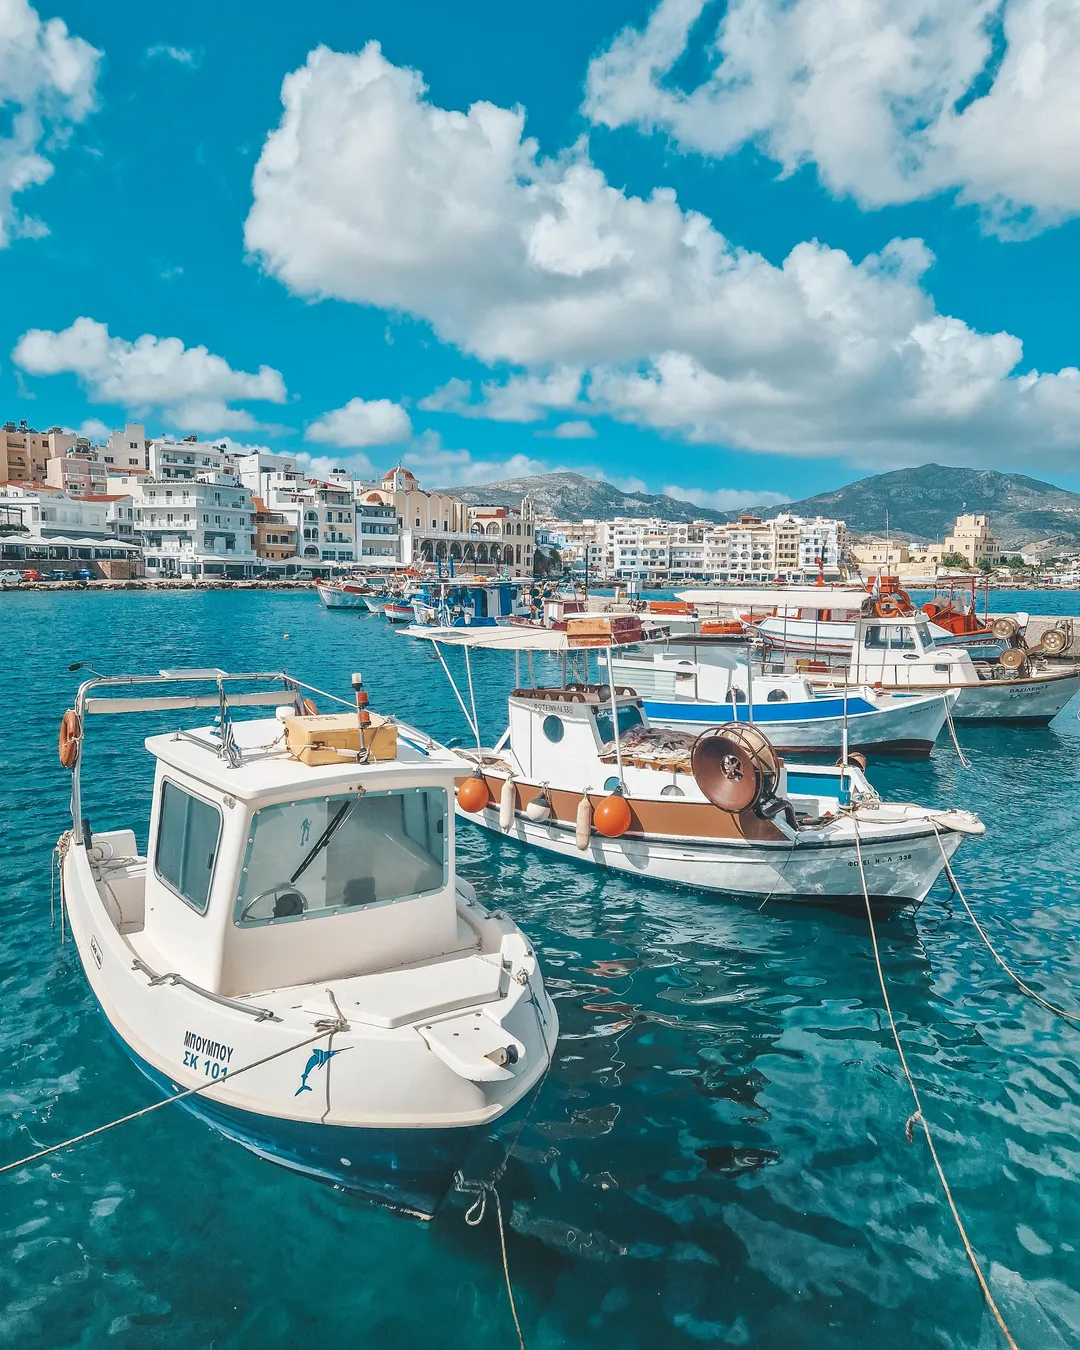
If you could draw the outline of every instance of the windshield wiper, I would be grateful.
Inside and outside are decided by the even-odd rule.
[[[351,798],[344,802],[312,848],[289,879],[290,884],[295,884],[311,864],[327,846],[338,829],[350,815],[356,804],[357,799]]]

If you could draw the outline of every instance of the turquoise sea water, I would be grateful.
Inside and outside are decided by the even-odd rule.
[[[920,1143],[904,1142],[910,1103],[883,1015],[864,918],[772,904],[761,911],[553,860],[463,827],[459,863],[489,903],[505,906],[535,939],[563,1026],[556,1062],[501,1185],[514,1287],[529,1350],[584,1346],[613,1350],[703,1346],[986,1350],[999,1344]],[[472,1230],[452,1204],[428,1227],[386,1214],[262,1162],[171,1108],[0,1180],[0,1346],[183,1350],[490,1349],[514,1346],[493,1218]],[[147,1104],[153,1094],[110,1035],[88,992],[74,949],[49,928],[49,850],[66,823],[67,777],[55,759],[56,728],[79,679],[65,664],[85,658],[111,674],[187,665],[289,671],[342,694],[352,670],[363,670],[373,703],[446,738],[466,731],[432,655],[378,618],[325,612],[310,593],[0,594],[4,657],[0,762],[4,846],[0,859],[0,1163]],[[920,912],[878,926],[891,998],[947,1172],[1004,1313],[1024,1350],[1080,1344],[1080,1033],[1025,999],[991,961],[961,909],[940,883]],[[878,766],[872,776],[886,794],[979,810],[989,834],[960,851],[956,871],[996,941],[1026,979],[1052,999],[1080,1009],[1080,891],[1076,868],[1080,799],[1080,732],[1075,703],[1048,730],[962,727],[972,771],[944,747],[928,763]],[[97,829],[130,824],[144,840],[151,767],[140,741],[153,727],[131,717],[96,723],[84,774],[86,811]],[[476,654],[477,694],[489,733],[498,729],[513,664],[500,653]],[[1075,596],[1053,594],[1052,610],[1078,613]]]

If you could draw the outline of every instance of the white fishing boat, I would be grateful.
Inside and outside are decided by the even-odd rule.
[[[836,692],[818,691],[803,674],[754,674],[751,665],[727,647],[680,643],[670,648],[620,653],[611,659],[615,683],[630,686],[643,697],[643,708],[650,725],[699,734],[726,721],[755,723],[765,733],[778,753],[804,752],[841,754],[846,734],[848,749],[868,754],[928,755],[946,722],[950,706],[959,695],[951,689],[940,694],[884,694],[865,685]]]
[[[322,604],[327,608],[333,610],[362,610],[366,608],[365,603],[370,587],[365,583],[342,581],[320,581],[315,584]]]
[[[489,626],[508,623],[517,618],[540,618],[541,608],[528,593],[528,583],[518,580],[480,578],[447,578],[422,585],[411,597],[414,617],[417,623],[445,626]]]
[[[366,594],[361,597],[364,605],[369,612],[377,614],[381,614],[385,607],[388,597],[385,593],[381,594]]]
[[[1041,651],[1009,646],[996,662],[974,662],[967,651],[958,647],[942,649],[934,640],[924,617],[860,618],[845,659],[794,660],[794,671],[803,674],[818,689],[830,691],[864,685],[891,694],[931,694],[951,690],[959,691],[952,713],[956,720],[1038,724],[1049,723],[1080,688],[1080,664],[1050,661]],[[765,671],[781,671],[791,668],[792,656],[785,659],[764,661]]]
[[[412,601],[399,596],[390,596],[384,601],[382,612],[387,621],[394,624],[412,624],[415,620],[415,611]]]
[[[299,684],[284,673],[242,675],[186,670],[87,680],[63,721],[60,758],[72,771],[72,831],[62,839],[62,901],[88,981],[117,1039],[155,1086],[208,1124],[262,1157],[415,1215],[430,1217],[476,1148],[511,1142],[550,1061],[558,1029],[530,941],[508,917],[485,909],[455,872],[452,792],[461,761],[414,730],[368,712],[356,677],[357,708],[335,717],[315,716]],[[199,711],[214,711],[214,723],[149,738],[145,746],[157,762],[146,855],[138,853],[134,820],[97,830],[82,815],[81,771],[87,746],[85,727],[99,715]]]
[[[919,617],[919,612],[907,592],[896,583],[896,590],[868,590],[864,587],[840,586],[782,587],[773,589],[741,588],[683,591],[677,593],[684,602],[731,612],[741,623],[745,632],[766,641],[776,652],[815,655],[845,655],[853,640],[856,621],[862,618]],[[966,649],[975,659],[995,660],[1008,645],[1010,637],[1024,629],[1029,616],[1022,613],[1003,636],[989,623],[979,625],[968,612],[938,604],[923,607],[947,621],[950,626],[927,620],[927,630],[938,647]]]
[[[594,629],[578,649],[572,626],[564,633],[530,629],[486,630],[410,630],[433,641],[449,674],[443,648],[464,647],[467,695],[451,680],[477,746],[456,751],[473,770],[458,783],[458,811],[483,827],[544,850],[654,880],[742,897],[838,904],[861,902],[863,873],[871,899],[893,908],[921,901],[964,836],[983,834],[983,823],[966,811],[882,801],[855,758],[830,766],[784,763],[759,727],[728,723],[698,736],[652,727],[634,689],[587,680],[588,651],[598,647]],[[563,675],[559,682],[513,690],[506,730],[492,745],[483,745],[476,715],[470,651],[479,648],[513,651],[517,654],[552,653],[562,657]],[[586,678],[567,683],[566,674],[577,662]],[[609,636],[607,653],[619,644]]]

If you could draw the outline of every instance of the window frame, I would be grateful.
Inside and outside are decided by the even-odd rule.
[[[450,883],[451,851],[450,840],[450,794],[445,787],[428,784],[418,787],[367,789],[358,800],[359,805],[366,799],[398,796],[404,798],[408,793],[427,792],[441,794],[443,800],[442,829],[437,831],[443,842],[442,879],[439,885],[422,891],[352,906],[342,904],[332,907],[320,907],[313,911],[304,910],[301,914],[261,919],[241,919],[243,907],[253,897],[243,898],[241,889],[249,864],[257,835],[256,820],[262,810],[301,805],[306,800],[342,801],[357,794],[348,792],[269,803],[251,812],[247,822],[244,852],[231,906],[233,926],[241,931],[306,921],[310,918],[366,913],[388,906],[440,894]]]
[[[200,795],[177,781],[166,776],[162,778],[158,804],[157,827],[154,852],[153,865],[155,878],[170,892],[201,917],[205,917],[208,912],[213,889],[224,827],[224,817],[220,804]],[[165,791],[168,786],[215,810],[218,820],[218,828],[214,849],[214,858],[207,887],[206,902],[201,909],[175,887],[172,882],[161,873],[158,864],[162,835],[162,824],[165,802]]]

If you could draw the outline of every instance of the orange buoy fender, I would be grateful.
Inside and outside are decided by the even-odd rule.
[[[490,802],[490,793],[485,779],[481,776],[473,775],[466,779],[457,790],[457,801],[462,810],[473,815],[487,808]]]
[[[575,842],[578,849],[584,852],[588,847],[592,832],[593,818],[593,812],[590,800],[587,793],[582,796],[577,806],[575,826]]]
[[[594,814],[593,823],[597,831],[608,838],[617,838],[626,833],[631,824],[631,810],[629,804],[621,793],[613,793],[599,803]]]
[[[61,722],[58,741],[58,754],[61,765],[68,769],[74,769],[79,757],[82,732],[81,722],[76,712],[69,708],[64,714]]]
[[[509,830],[515,818],[517,801],[516,786],[512,778],[508,777],[504,782],[500,796],[500,810],[499,819],[500,827],[504,832]]]

